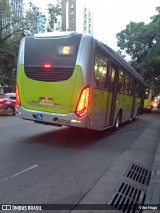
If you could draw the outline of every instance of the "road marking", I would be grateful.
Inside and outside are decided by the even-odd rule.
[[[0,181],[0,183],[4,182],[13,178],[23,173],[28,171],[37,167],[39,165],[34,165],[30,167],[15,174]]]

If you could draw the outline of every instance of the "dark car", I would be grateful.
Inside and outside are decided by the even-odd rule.
[[[10,116],[15,115],[16,101],[16,93],[4,93],[6,94],[1,94],[0,97],[0,114],[2,113]]]

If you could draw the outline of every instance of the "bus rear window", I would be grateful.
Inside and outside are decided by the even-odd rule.
[[[24,62],[24,66],[27,67],[43,67],[44,64],[48,63],[55,67],[74,67],[76,61],[77,55],[78,50],[81,37],[82,36],[74,36],[76,37],[68,38],[59,38],[59,39],[52,37],[54,38],[41,38],[27,37],[25,43]]]

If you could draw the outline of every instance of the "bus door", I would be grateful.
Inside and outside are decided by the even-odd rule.
[[[140,112],[141,114],[142,100],[142,94],[140,94],[144,91],[143,90],[139,83],[138,82],[134,82],[133,91],[134,96],[133,97],[133,103],[132,107],[131,118],[132,118],[136,117]]]
[[[95,59],[95,68],[94,68],[96,84],[97,88],[94,89],[93,93],[92,112],[92,120],[93,118],[92,127],[90,128],[96,129],[100,129],[100,130],[104,129],[104,128],[112,125],[113,116],[115,107],[116,98],[115,77],[117,68],[116,67],[112,65],[113,66],[110,65],[108,56],[103,52],[103,50],[97,48],[96,50]]]
[[[108,99],[106,105],[106,112],[105,127],[110,126],[112,125],[113,121],[114,113],[115,111],[116,97],[117,92],[116,91],[117,87],[116,89],[116,81],[117,77],[116,76],[118,72],[118,68],[116,66],[112,65],[108,67],[110,68],[109,69],[107,83],[107,88],[109,92],[108,97]]]

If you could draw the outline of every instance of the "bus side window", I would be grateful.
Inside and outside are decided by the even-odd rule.
[[[129,94],[129,77],[126,73],[125,76],[125,83],[124,92],[125,94]]]
[[[144,93],[144,99],[148,99],[149,95],[149,90],[147,88]]]
[[[141,96],[141,91],[142,93],[141,87],[139,83],[137,83],[136,86],[136,97],[140,98]]]
[[[155,95],[153,91],[151,89],[152,93],[152,101],[154,99]]]
[[[121,69],[119,72],[119,80],[118,91],[119,93],[123,93],[124,91],[124,73]]]
[[[104,57],[100,51],[99,53],[97,49],[95,60],[95,68],[94,66],[95,79],[97,87],[103,89],[105,88],[105,84],[106,80],[107,70],[108,58],[105,57],[105,55]]]
[[[109,78],[108,87],[110,91],[113,91],[114,86],[115,74],[115,69],[112,67],[110,67]]]
[[[133,95],[133,80],[130,75],[129,82],[129,95]]]

